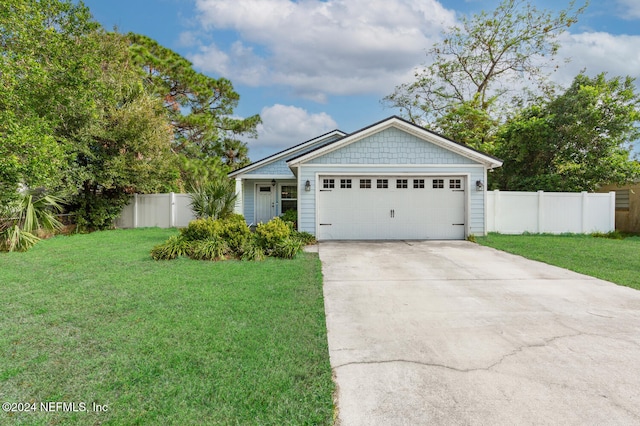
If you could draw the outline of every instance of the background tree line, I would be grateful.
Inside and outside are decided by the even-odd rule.
[[[240,97],[229,80],[211,78],[195,71],[189,61],[145,36],[105,31],[92,17],[88,7],[70,0],[4,0],[0,5],[0,203],[5,218],[14,214],[25,194],[40,196],[55,195],[67,212],[77,214],[78,225],[88,230],[110,227],[133,193],[184,191],[206,183],[223,181],[230,170],[248,164],[247,149],[240,136],[256,136],[256,126],[261,121],[258,115],[243,119],[232,117]]]
[[[467,18],[444,34],[443,40],[428,50],[429,65],[417,70],[414,81],[398,86],[393,93],[384,98],[383,103],[400,110],[410,120],[454,140],[503,159],[505,164],[490,175],[489,188],[507,190],[544,191],[595,191],[601,184],[617,183],[621,184],[640,178],[640,166],[631,156],[632,143],[640,138],[640,99],[632,78],[617,76],[609,78],[603,72],[590,78],[583,70],[566,89],[553,84],[548,76],[558,67],[555,60],[560,46],[559,40],[562,33],[575,24],[588,5],[577,7],[572,0],[567,8],[556,13],[537,9],[525,0],[504,0],[493,12],[484,12]]]

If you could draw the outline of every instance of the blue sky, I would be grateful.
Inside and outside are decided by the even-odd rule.
[[[425,51],[439,39],[442,31],[459,22],[459,17],[484,10],[491,11],[499,4],[497,0],[155,0],[85,0],[97,21],[108,29],[145,34],[191,60],[197,70],[213,77],[227,77],[240,95],[240,103],[235,112],[241,117],[260,113],[263,119],[258,139],[248,141],[253,161],[336,128],[350,133],[398,112],[381,106],[380,100],[399,84],[411,81],[414,69],[426,61]],[[640,77],[640,0],[592,0],[585,14],[562,38],[561,58],[571,57],[552,77],[558,82],[566,85],[584,68],[590,76],[606,70],[610,75]],[[531,0],[538,8],[553,10],[564,8],[569,3],[562,0]]]

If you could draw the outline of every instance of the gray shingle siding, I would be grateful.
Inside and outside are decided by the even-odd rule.
[[[475,164],[473,160],[428,142],[395,128],[390,128],[352,143],[345,147],[328,153],[308,162],[314,164]]]

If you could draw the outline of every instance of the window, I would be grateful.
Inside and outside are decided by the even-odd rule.
[[[396,188],[401,189],[407,188],[408,186],[408,180],[406,179],[397,179],[396,182]]]
[[[434,179],[433,182],[433,188],[435,189],[439,189],[444,188],[444,180],[442,179]]]
[[[286,211],[293,210],[297,210],[297,186],[293,185],[283,185],[281,188],[281,213],[285,213]]]
[[[350,179],[341,179],[340,182],[340,188],[347,189],[353,188],[352,187],[352,180]]]
[[[459,179],[450,179],[449,182],[449,188],[452,189],[460,189],[461,187],[461,180]]]
[[[630,190],[626,189],[628,190],[619,190],[615,191],[615,209],[618,210],[624,210],[628,211],[629,209],[630,204],[629,199]]]
[[[381,189],[385,189],[388,188],[388,179],[377,179],[377,188]]]
[[[335,186],[334,179],[323,179],[323,188],[326,189],[331,189],[335,188]]]
[[[371,188],[371,179],[360,179],[360,188]]]
[[[269,186],[260,186],[259,188],[259,192],[271,192],[271,187]]]
[[[424,185],[425,182],[424,179],[414,179],[413,182],[413,188],[417,189],[418,188],[422,188],[426,187]]]

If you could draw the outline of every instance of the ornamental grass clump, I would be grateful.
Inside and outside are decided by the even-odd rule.
[[[170,237],[165,243],[156,246],[151,250],[151,255],[154,260],[168,260],[175,259],[179,257],[188,256],[192,256],[192,242],[187,240],[183,236],[179,235]]]

